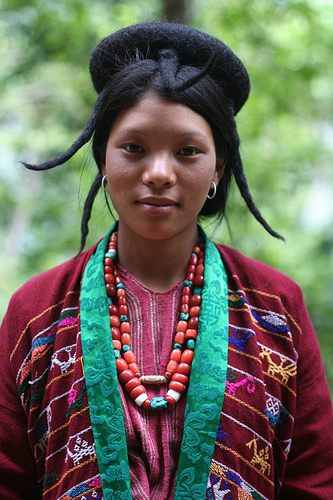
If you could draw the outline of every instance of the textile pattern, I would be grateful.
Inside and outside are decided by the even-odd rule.
[[[229,327],[228,369],[225,394],[206,493],[206,499],[278,499],[282,482],[292,484],[286,473],[287,458],[294,460],[297,443],[291,442],[296,428],[296,396],[299,392],[297,378],[301,363],[304,395],[316,390],[316,398],[326,393],[322,386],[323,369],[318,360],[320,356],[298,287],[285,277],[257,263],[252,265],[249,261],[230,250],[220,247],[228,275]],[[27,294],[33,299],[36,282],[26,285],[13,299],[1,333],[7,340],[6,348],[10,356],[10,362],[1,367],[1,375],[6,383],[0,404],[10,412],[22,412],[26,415],[28,430],[28,446],[22,444],[18,467],[25,466],[35,460],[39,494],[44,500],[58,499],[103,500],[94,440],[89,415],[86,382],[82,366],[82,353],[79,322],[79,297],[82,274],[87,258],[87,254],[75,263],[67,264],[37,280],[40,292],[33,309],[39,312],[32,317],[24,301]],[[331,439],[327,429],[324,441],[320,441],[322,455],[317,454],[321,470],[320,477],[331,474],[325,444]],[[205,389],[197,385],[195,396],[199,401]],[[326,430],[329,417],[320,426]],[[319,372],[315,373],[311,366],[318,366]],[[26,488],[31,483],[23,478]],[[27,493],[26,499],[35,498]],[[313,439],[312,447],[319,442]],[[325,459],[328,467],[322,467]],[[321,498],[330,498],[323,493]]]

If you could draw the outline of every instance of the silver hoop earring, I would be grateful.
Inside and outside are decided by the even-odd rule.
[[[107,183],[107,175],[104,175],[101,182],[101,185],[103,189],[106,193],[108,193],[108,189],[105,187],[105,183]]]
[[[215,196],[217,191],[217,187],[214,181],[213,181],[210,183],[214,186],[210,189],[213,189],[213,194],[211,195],[207,194],[207,198],[209,199],[213,199]]]

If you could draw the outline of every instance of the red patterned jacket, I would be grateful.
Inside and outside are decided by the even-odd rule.
[[[333,496],[333,422],[332,406],[316,337],[303,302],[301,290],[293,281],[269,267],[246,257],[227,247],[218,245],[228,275],[229,297],[229,352],[226,390],[205,499],[247,500],[254,499],[331,500]],[[103,498],[93,440],[82,363],[79,321],[79,304],[80,286],[84,268],[95,247],[78,257],[29,281],[13,296],[1,328],[0,343],[0,497],[9,500],[64,499],[99,500]],[[77,436],[74,445],[69,449],[68,444],[73,436]]]

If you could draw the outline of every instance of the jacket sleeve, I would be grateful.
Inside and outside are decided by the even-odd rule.
[[[328,386],[325,375],[318,342],[305,306],[302,306],[302,333],[298,349],[299,356],[298,361],[296,410],[291,447],[287,462],[283,484],[279,498],[281,500],[333,500],[333,418],[332,403]]]
[[[0,498],[8,500],[35,500],[39,498],[35,461],[29,444],[27,430],[27,418],[21,402],[16,381],[16,374],[10,361],[10,357],[18,337],[17,315],[15,313],[15,306],[12,299],[11,304],[0,328],[0,351],[1,355],[0,370],[0,491]]]

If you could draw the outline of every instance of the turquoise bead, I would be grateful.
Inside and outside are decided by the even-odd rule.
[[[114,349],[115,358],[120,358],[121,356],[120,350],[116,349]]]
[[[193,252],[191,255],[191,257],[198,257],[198,255],[197,254]]]
[[[188,321],[190,317],[189,313],[180,313],[180,320],[187,321]]]
[[[111,297],[107,296],[108,304],[109,305],[113,305],[113,302]]]
[[[195,348],[195,343],[196,343],[194,339],[188,339],[187,344],[187,348],[193,351]]]
[[[125,285],[122,283],[118,283],[116,286],[117,289],[125,289]]]
[[[160,410],[164,409],[168,407],[168,402],[163,398],[165,397],[154,397],[151,399],[150,408],[153,410]]]
[[[195,287],[193,290],[193,295],[202,295],[202,287]]]
[[[187,286],[191,288],[192,286],[192,281],[188,280],[184,280],[183,284],[185,285],[183,286]]]
[[[182,345],[178,343],[175,343],[173,347],[173,349],[181,350],[182,349]]]
[[[125,343],[122,347],[123,351],[126,352],[131,350],[131,346],[126,344]]]
[[[128,322],[128,318],[127,315],[120,315],[120,322]]]
[[[105,257],[107,257],[113,259],[116,257],[116,252],[109,251],[105,253]]]

